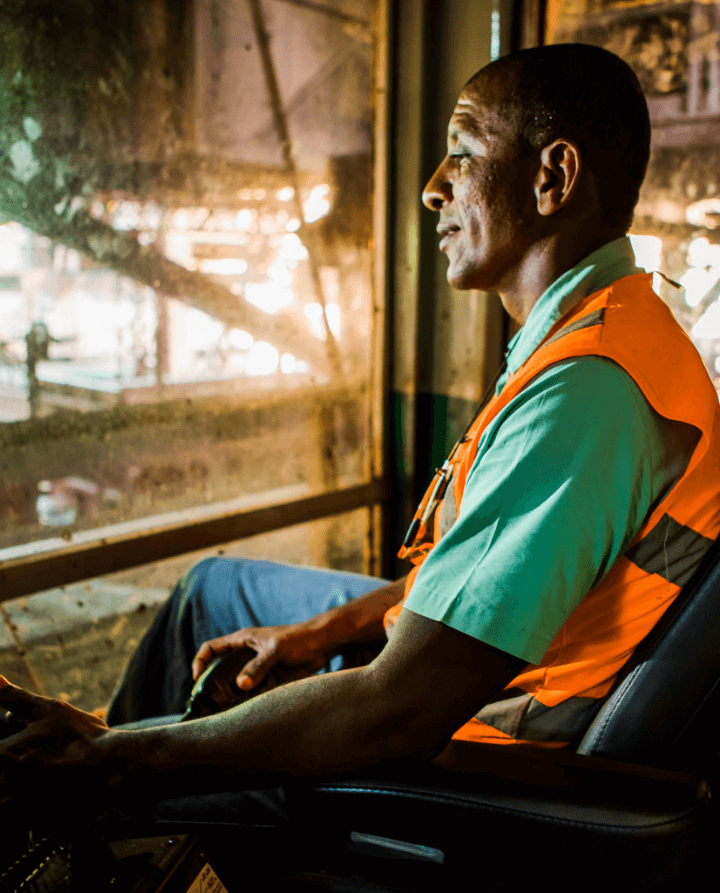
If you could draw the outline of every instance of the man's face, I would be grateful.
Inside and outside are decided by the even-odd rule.
[[[531,154],[522,154],[509,124],[503,122],[496,113],[501,97],[502,86],[496,77],[482,75],[461,94],[449,124],[447,155],[425,188],[422,199],[428,208],[439,211],[440,250],[447,255],[449,262],[447,277],[450,284],[459,289],[503,290],[512,284],[513,278],[533,241],[532,232],[534,202],[533,183],[538,164]]]

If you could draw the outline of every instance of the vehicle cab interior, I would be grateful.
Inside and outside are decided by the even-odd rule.
[[[475,71],[514,50],[573,41],[604,47],[630,63],[648,100],[653,150],[630,235],[637,266],[653,274],[653,287],[694,344],[720,394],[720,2],[626,0],[117,0],[25,1],[0,5],[0,664],[10,682],[104,717],[124,667],[177,581],[207,556],[244,557],[398,579],[410,568],[397,554],[418,502],[495,379],[517,327],[493,292],[452,289],[438,245],[437,219],[422,206],[423,188],[446,152],[447,124],[461,90]],[[43,790],[28,791],[33,820],[16,822],[1,810],[0,893],[106,889],[126,893],[235,893],[260,882],[269,890],[381,893],[452,890],[469,884],[504,893],[542,882],[551,856],[559,862],[557,886],[586,891],[668,891],[708,882],[714,872],[720,695],[720,543],[714,543],[688,581],[675,554],[682,591],[624,666],[589,728],[565,747],[502,746],[454,740],[432,761],[287,782],[283,821],[253,824],[243,817],[241,788],[206,797],[201,772],[188,766],[186,788],[151,811],[128,804],[78,821],[69,802],[63,829],[43,821]],[[14,731],[12,714],[2,712],[0,739]]]

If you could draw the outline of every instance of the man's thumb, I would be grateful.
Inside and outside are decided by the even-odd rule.
[[[265,666],[266,661],[262,657],[258,656],[247,663],[236,679],[236,683],[239,689],[246,691],[251,689],[263,678],[266,673]]]

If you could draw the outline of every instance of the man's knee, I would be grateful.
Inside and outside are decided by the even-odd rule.
[[[180,581],[179,585],[182,589],[202,592],[207,588],[236,589],[241,575],[242,568],[249,565],[261,565],[262,563],[251,559],[210,556],[200,561],[191,567]]]
[[[211,573],[213,568],[217,562],[225,560],[216,556],[211,556],[203,559],[189,569],[179,581],[178,586],[185,590],[201,588],[203,584]]]
[[[227,565],[239,562],[242,559],[229,559],[213,556],[203,559],[188,570],[178,583],[171,597],[175,604],[175,609],[184,614],[189,610],[195,611],[205,605],[208,600],[215,605],[222,600],[224,596],[232,594],[231,578]]]

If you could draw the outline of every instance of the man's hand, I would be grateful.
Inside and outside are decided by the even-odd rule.
[[[0,742],[0,807],[13,806],[13,815],[23,808],[32,816],[33,809],[44,816],[49,812],[60,817],[74,818],[79,814],[91,818],[105,806],[100,800],[105,786],[99,783],[98,773],[93,771],[101,761],[97,741],[103,736],[113,734],[102,720],[64,702],[33,694],[9,683],[4,677],[0,676],[0,707],[10,711],[14,717],[25,723],[25,728]]]
[[[319,648],[317,636],[300,624],[244,629],[204,643],[193,660],[192,669],[193,677],[196,681],[211,662],[219,657],[244,647],[252,648],[258,655],[248,662],[235,680],[239,689],[247,691],[259,684],[275,664],[304,670],[310,675],[323,667],[327,661],[327,655]]]
[[[385,612],[400,601],[404,593],[405,577],[397,581],[388,583],[344,605],[334,608],[303,623],[259,628],[247,628],[204,643],[193,660],[192,669],[193,678],[197,680],[211,662],[217,658],[243,647],[249,647],[257,653],[257,657],[248,662],[235,680],[241,690],[247,691],[257,686],[275,665],[304,671],[308,675],[312,675],[326,665],[329,659],[342,651],[345,645],[362,642],[376,642],[384,638],[382,620]]]

